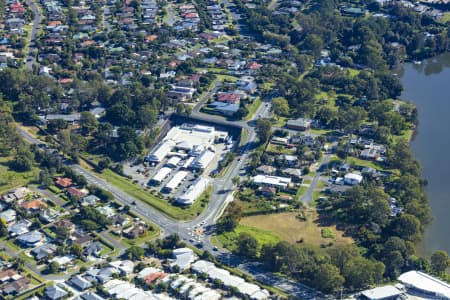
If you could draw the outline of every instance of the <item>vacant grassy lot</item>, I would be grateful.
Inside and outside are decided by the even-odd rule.
[[[224,247],[232,250],[236,248],[236,242],[240,233],[247,233],[257,239],[260,245],[271,243],[269,244],[275,244],[279,242],[280,238],[275,233],[262,229],[250,226],[239,224],[235,230],[235,231],[222,234],[217,236],[217,241]]]
[[[187,220],[192,219],[199,215],[206,207],[209,200],[210,190],[204,193],[192,206],[182,207],[172,205],[167,200],[161,199],[152,194],[148,191],[144,190],[141,186],[134,184],[128,179],[115,173],[108,169],[98,175],[104,179],[119,188],[126,193],[144,202],[172,218],[179,220]]]
[[[350,244],[354,241],[348,237],[344,237],[342,231],[337,230],[335,226],[321,226],[318,223],[318,217],[315,211],[306,212],[307,221],[302,221],[296,218],[296,213],[291,212],[267,215],[252,216],[243,218],[240,223],[242,225],[274,235],[280,239],[288,242],[293,243],[303,239],[303,243],[319,246],[330,242],[331,241],[336,244]],[[322,229],[331,228],[334,233],[335,237],[332,239],[322,237]]]
[[[262,103],[262,101],[260,97],[257,97],[251,104],[247,106],[248,112],[247,116],[243,119],[246,120],[250,120],[253,116],[259,107]]]
[[[12,158],[8,157],[0,157],[0,194],[14,188],[22,186],[36,179],[38,173],[36,169],[26,172],[16,172],[9,169],[8,164]]]

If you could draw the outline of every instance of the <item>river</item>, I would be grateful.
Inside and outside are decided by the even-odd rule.
[[[427,190],[434,219],[433,223],[427,229],[422,247],[424,254],[429,255],[434,251],[440,249],[450,253],[450,52],[438,57],[424,61],[420,65],[414,64],[405,64],[400,73],[401,79],[404,89],[401,98],[412,102],[417,106],[419,114],[419,124],[417,134],[412,143],[412,149],[416,157],[420,161],[424,178],[428,180]]]

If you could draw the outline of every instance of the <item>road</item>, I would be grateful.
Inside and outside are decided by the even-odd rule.
[[[305,193],[302,195],[301,200],[303,203],[308,204],[313,201],[313,194],[320,180],[322,180],[322,174],[321,169],[328,164],[331,154],[327,153],[324,157],[313,178],[310,185]]]
[[[33,65],[35,62],[35,58],[34,51],[36,50],[35,43],[36,38],[42,18],[42,16],[37,5],[36,4],[33,0],[26,0],[27,5],[31,8],[34,14],[34,16],[31,34],[29,43],[29,47],[27,56],[26,61],[26,70],[32,71],[33,67]]]
[[[271,107],[263,103],[257,110],[252,120],[247,122],[243,121],[232,122],[219,119],[226,125],[231,125],[243,128],[247,131],[247,137],[240,151],[242,154],[240,160],[233,161],[227,172],[224,176],[213,181],[213,195],[210,203],[200,216],[193,220],[186,222],[181,222],[174,220],[159,212],[153,209],[139,200],[127,194],[90,171],[76,164],[70,164],[72,169],[85,177],[90,184],[96,185],[112,193],[118,202],[130,206],[132,211],[140,215],[144,218],[160,227],[165,235],[176,233],[186,242],[196,245],[201,241],[203,249],[212,253],[225,263],[232,261],[234,265],[242,271],[252,275],[259,281],[275,286],[292,295],[303,298],[305,294],[310,295],[309,288],[305,288],[303,284],[277,277],[271,273],[260,268],[251,263],[246,263],[238,257],[233,255],[226,250],[216,251],[210,240],[210,236],[213,231],[215,222],[226,205],[233,199],[232,192],[234,187],[232,182],[232,178],[238,175],[240,170],[248,159],[257,137],[254,128],[254,120],[267,115]],[[31,143],[38,144],[42,142],[20,127],[21,134],[25,140]],[[201,118],[210,122],[218,123],[217,119],[211,116],[193,112],[193,118]],[[197,237],[194,241],[192,232],[195,227],[205,227],[205,235]],[[312,296],[308,299],[320,299]]]

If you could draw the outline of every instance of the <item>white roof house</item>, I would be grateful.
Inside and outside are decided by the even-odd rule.
[[[181,271],[183,271],[189,268],[192,262],[196,261],[196,256],[191,248],[179,248],[178,249],[174,249],[173,252],[174,260],[171,262],[170,267],[178,266]]]
[[[450,299],[450,285],[440,280],[435,277],[429,275],[418,271],[410,271],[399,275],[398,280],[408,288],[416,292],[421,293],[428,295],[434,295],[438,299]]]
[[[216,267],[213,263],[203,260],[199,260],[192,264],[191,269],[198,273],[206,273],[210,279],[218,279],[222,281],[225,286],[234,287],[238,289],[240,293],[249,296],[250,299],[267,299],[269,296],[269,292],[260,288],[260,287],[254,284],[249,283],[240,277],[232,275],[226,270]]]
[[[355,173],[349,173],[344,176],[344,183],[350,185],[356,185],[361,183],[363,179],[363,177],[361,174]]]
[[[171,179],[166,185],[165,188],[166,189],[170,191],[174,190],[179,186],[189,173],[186,171],[178,171]]]
[[[378,287],[368,290],[361,292],[361,296],[365,297],[363,299],[374,300],[393,299],[402,295],[404,292],[400,290],[396,287],[391,285],[388,286]]]
[[[202,170],[208,167],[208,166],[212,161],[214,157],[215,153],[209,150],[205,150],[198,156],[194,159],[190,166],[190,167],[194,169],[198,169]]]
[[[186,192],[177,198],[177,203],[184,205],[189,205],[193,204],[198,197],[207,189],[209,182],[208,178],[203,177],[199,177],[188,189]]]
[[[287,188],[288,186],[291,182],[291,178],[286,177],[272,176],[259,174],[253,177],[253,182],[258,185],[269,186],[281,188]]]
[[[171,173],[172,169],[168,167],[163,167],[153,176],[152,181],[153,181],[159,184]]]

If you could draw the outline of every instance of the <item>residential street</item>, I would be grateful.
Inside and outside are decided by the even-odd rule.
[[[26,60],[26,69],[31,71],[35,62],[35,57],[34,52],[36,48],[35,47],[35,42],[36,38],[42,18],[41,14],[34,0],[26,0],[26,2],[31,8],[34,14],[34,16],[31,34],[29,44],[28,54]]]

